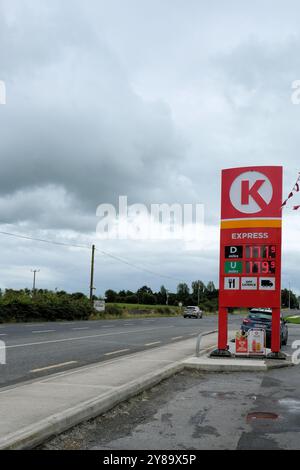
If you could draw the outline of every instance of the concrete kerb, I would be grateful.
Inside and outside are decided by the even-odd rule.
[[[263,360],[254,359],[224,358],[209,358],[206,352],[199,357],[195,357],[189,358],[183,361],[185,369],[209,372],[245,372],[266,371],[270,369],[274,369],[295,366],[292,362],[287,360],[285,361]]]
[[[133,381],[112,392],[110,390],[107,394],[97,398],[83,402],[79,405],[68,409],[64,412],[52,415],[48,418],[38,422],[19,431],[8,435],[0,440],[0,450],[21,450],[35,447],[49,438],[54,435],[65,431],[82,422],[102,414],[117,405],[156,385],[162,381],[179,372],[184,369],[184,364],[180,361],[169,366],[164,367],[160,371],[143,376],[141,379]]]
[[[197,349],[196,352],[196,357],[191,357],[183,360],[184,368],[190,370],[195,370],[207,372],[246,372],[265,371],[270,369],[274,369],[294,366],[294,364],[288,359],[284,361],[280,360],[273,360],[253,358],[241,358],[237,357],[225,358],[210,358],[209,354],[215,347],[211,347],[206,350],[201,351],[197,356]],[[232,336],[233,332],[229,332],[229,336]]]

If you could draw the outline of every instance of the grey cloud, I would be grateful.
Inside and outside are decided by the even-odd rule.
[[[3,25],[2,34],[5,38],[3,51],[0,60],[5,74],[8,74],[8,103],[5,110],[0,115],[0,125],[2,134],[1,149],[6,161],[0,174],[1,194],[7,194],[21,188],[54,184],[65,187],[90,213],[94,212],[97,203],[115,200],[117,194],[123,193],[144,199],[150,198],[154,180],[156,185],[169,187],[168,176],[176,163],[184,154],[185,142],[177,131],[168,106],[161,100],[154,102],[145,101],[135,93],[118,58],[105,42],[100,30],[89,29],[89,21],[84,17],[79,21],[81,10],[76,1],[71,12],[69,2],[66,7],[46,8],[44,2],[40,13],[32,16],[21,7],[22,17],[16,15],[12,27],[7,22]],[[32,9],[39,12],[39,7],[32,3]],[[66,25],[64,18],[71,16]],[[17,31],[21,21],[21,32]],[[67,29],[71,21],[71,30]]]

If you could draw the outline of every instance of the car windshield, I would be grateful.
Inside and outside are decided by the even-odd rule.
[[[270,313],[255,312],[251,312],[249,315],[249,318],[254,319],[271,320],[272,318],[272,314]]]

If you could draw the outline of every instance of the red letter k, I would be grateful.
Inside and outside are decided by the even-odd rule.
[[[265,180],[258,180],[250,187],[250,182],[247,180],[245,180],[241,182],[241,204],[244,205],[249,205],[249,196],[250,198],[250,195],[260,208],[261,210],[268,205],[266,202],[258,192],[261,187],[265,182]]]

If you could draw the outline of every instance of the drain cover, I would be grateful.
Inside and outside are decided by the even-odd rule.
[[[251,412],[253,413],[248,413],[247,417],[247,421],[249,421],[259,419],[265,419],[276,420],[278,417],[278,415],[274,413],[268,412]]]

